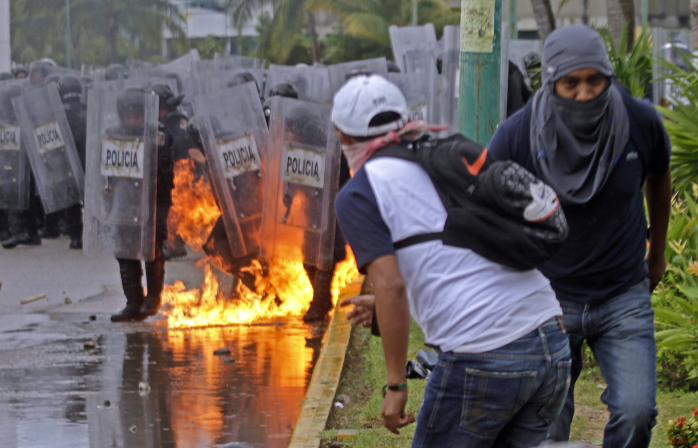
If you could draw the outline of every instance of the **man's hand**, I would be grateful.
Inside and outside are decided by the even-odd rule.
[[[381,413],[384,425],[388,430],[395,434],[399,434],[400,433],[398,429],[416,421],[413,413],[405,414],[405,406],[407,399],[407,389],[397,391],[387,390],[382,406]]]
[[[361,325],[366,328],[371,328],[373,318],[375,302],[375,295],[361,295],[346,299],[340,302],[340,306],[345,306],[354,305],[354,307],[347,315],[347,319],[352,321],[352,325]]]

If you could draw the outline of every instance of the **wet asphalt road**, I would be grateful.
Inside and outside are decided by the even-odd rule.
[[[255,447],[284,447],[288,444],[309,382],[325,327],[305,325],[298,319],[247,326],[234,326],[204,329],[168,330],[162,315],[140,323],[111,323],[108,316],[125,306],[115,259],[111,257],[88,258],[79,251],[69,250],[67,236],[54,240],[44,240],[41,246],[19,246],[12,250],[0,249],[0,447],[216,447],[239,441]],[[200,285],[204,274],[194,266],[199,256],[192,253],[186,257],[166,264],[166,284],[181,279],[189,289]],[[46,296],[26,304],[21,302],[42,295]],[[213,354],[216,349],[230,350],[222,355]]]

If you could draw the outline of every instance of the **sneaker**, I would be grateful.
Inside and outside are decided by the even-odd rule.
[[[2,247],[6,249],[10,249],[15,248],[18,244],[31,245],[41,245],[41,238],[37,235],[31,236],[26,232],[22,232],[7,239],[2,241]]]

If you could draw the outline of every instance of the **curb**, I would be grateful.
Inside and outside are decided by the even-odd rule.
[[[351,322],[346,319],[346,315],[351,309],[336,307],[326,334],[320,355],[314,369],[302,408],[297,421],[288,448],[319,448],[321,440],[321,433],[325,428],[342,371],[347,347],[351,333]],[[359,293],[361,282],[348,284],[339,297],[338,302],[346,298],[355,296]]]

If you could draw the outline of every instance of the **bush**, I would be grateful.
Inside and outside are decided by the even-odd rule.
[[[672,447],[683,448],[694,448],[698,447],[698,409],[695,409],[692,414],[688,418],[681,416],[674,420],[670,420],[666,429],[670,444]]]

